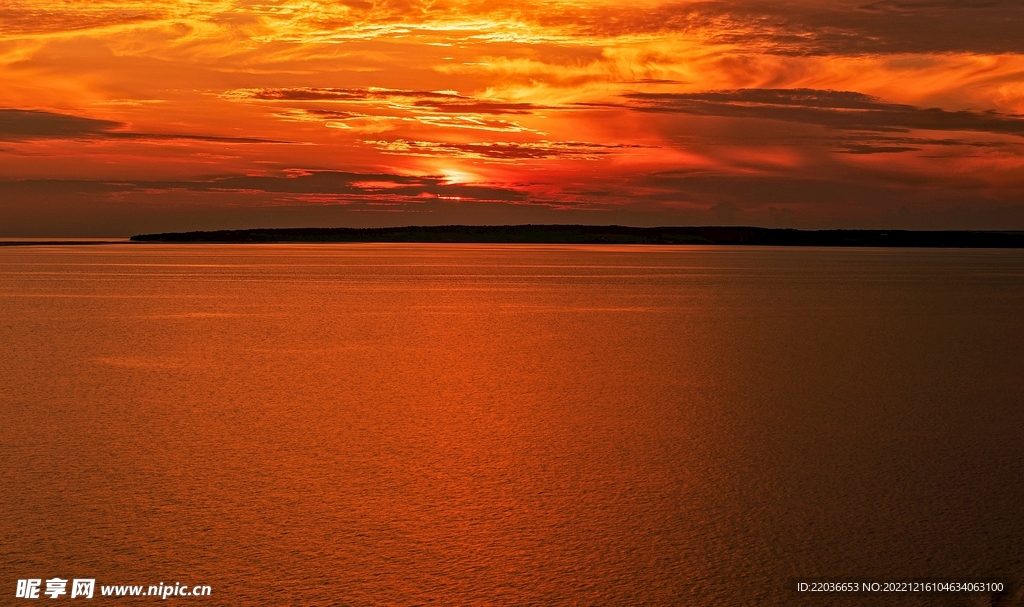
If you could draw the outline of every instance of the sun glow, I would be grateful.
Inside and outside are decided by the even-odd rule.
[[[478,176],[463,170],[448,168],[443,168],[439,171],[443,178],[444,183],[451,184],[463,184],[481,181]]]

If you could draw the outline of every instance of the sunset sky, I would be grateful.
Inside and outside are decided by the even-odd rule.
[[[0,7],[0,236],[109,236],[188,229],[305,226],[372,226],[459,223],[578,223],[648,225],[728,224],[797,227],[1024,229],[1024,3],[1013,1],[918,0],[669,2],[656,1],[264,0],[148,0],[4,0]]]

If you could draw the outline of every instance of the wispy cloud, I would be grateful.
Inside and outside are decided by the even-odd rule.
[[[497,118],[503,115],[530,115],[543,108],[530,103],[512,102],[467,96],[450,91],[426,91],[383,89],[378,88],[352,89],[297,87],[295,88],[239,89],[226,92],[221,96],[230,100],[249,100],[259,102],[273,102],[277,105],[302,103],[351,104],[361,108],[360,112],[344,111],[331,108],[293,107],[278,111],[276,115],[293,120],[322,120],[330,126],[346,128],[346,121],[352,120],[378,122],[381,118],[411,120],[434,127],[515,133],[537,131],[514,120]],[[379,125],[358,125],[361,130],[380,131]]]
[[[397,139],[392,141],[378,140],[364,141],[389,154],[408,156],[439,157],[504,161],[547,159],[576,160],[595,160],[602,157],[619,154],[646,147],[641,145],[621,144],[605,144],[571,141],[507,142],[482,142],[458,143]]]
[[[31,0],[6,0],[0,8],[0,37],[24,36],[38,34],[56,34],[87,30],[109,28],[113,26],[135,24],[163,19],[169,15],[158,3],[131,3],[103,1],[66,1],[59,5]]]
[[[544,108],[535,104],[474,97],[447,91],[426,91],[383,89],[379,88],[351,89],[305,87],[287,88],[237,89],[222,94],[227,99],[249,99],[261,101],[278,101],[282,102],[313,101],[351,103],[385,104],[389,107],[417,111],[483,114],[530,114]]]

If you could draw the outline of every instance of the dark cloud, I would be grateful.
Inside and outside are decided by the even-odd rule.
[[[282,144],[293,143],[288,141],[246,137],[227,137],[203,135],[163,133],[108,132],[103,135],[110,139],[166,140],[183,140],[220,143],[263,144]]]
[[[816,125],[831,129],[883,132],[904,132],[912,130],[969,131],[1008,135],[1024,136],[1024,117],[993,112],[953,111],[891,103],[856,92],[803,89],[742,89],[683,94],[633,93],[624,95],[627,107],[637,111],[706,116],[774,120]]]
[[[46,139],[71,139],[86,140],[95,139],[178,140],[188,140],[231,143],[284,143],[286,142],[255,138],[206,136],[206,135],[134,132],[123,130],[126,126],[122,123],[43,111],[0,108],[0,140],[9,141],[41,140]]]
[[[196,179],[170,180],[92,180],[50,179],[0,180],[0,236],[44,236],[127,235],[154,231],[279,226],[384,226],[400,224],[503,223],[558,223],[549,206],[533,204],[525,193],[516,190],[480,185],[448,183],[440,176],[409,176],[386,173],[353,173],[325,171],[288,170],[281,174],[262,176],[228,175]]]
[[[1001,148],[1014,147],[1007,141],[972,141],[964,139],[950,138],[928,138],[897,136],[890,136],[879,134],[872,134],[868,138],[865,133],[846,137],[840,137],[837,142],[843,149],[850,148],[867,142],[871,145],[885,147],[910,147],[917,149],[921,146],[992,148]]]
[[[295,120],[346,120],[356,118],[365,118],[367,114],[332,109],[308,108],[289,108],[275,115],[280,117]]]
[[[412,156],[438,156],[509,161],[535,159],[591,160],[645,146],[622,144],[600,144],[587,142],[567,141],[511,142],[487,142],[465,143],[422,141],[398,139],[390,141],[379,140],[365,142],[389,154]]]
[[[1024,22],[1024,3],[1014,0],[965,1],[961,0],[937,0],[915,1],[884,0],[877,2],[753,2],[709,3],[710,15],[717,13],[733,18],[738,27],[736,31],[723,33],[721,40],[745,45],[761,43],[770,50],[783,53],[800,54],[934,53],[939,52],[1012,53],[1024,51],[1019,25]]]
[[[861,155],[885,153],[898,153],[912,151],[920,151],[920,148],[905,146],[890,146],[866,144],[849,144],[838,151],[845,154]]]
[[[9,109],[0,109],[0,139],[9,140],[52,138],[84,138],[100,136],[123,126],[119,123],[40,111]]]
[[[532,113],[540,107],[527,103],[511,103],[488,101],[482,101],[461,97],[456,99],[441,99],[435,98],[427,100],[421,99],[414,102],[414,106],[439,112],[477,114],[516,114],[523,115]]]
[[[323,88],[305,87],[295,87],[291,88],[273,88],[243,89],[229,92],[228,96],[268,101],[363,101],[374,98],[379,98],[366,89]],[[420,96],[425,95],[437,95],[437,93],[422,92]]]
[[[969,141],[961,139],[939,138],[891,137],[879,135],[868,136],[867,134],[861,134],[859,139],[841,139],[837,142],[839,146],[838,153],[861,155],[883,153],[896,153],[912,151],[921,151],[925,146],[983,148],[1004,148],[1011,147],[1007,142],[999,141]]]
[[[178,188],[196,192],[231,191],[276,194],[349,195],[354,200],[359,198],[418,199],[429,197],[465,198],[471,200],[504,201],[520,201],[526,197],[523,193],[513,190],[473,185],[453,184],[438,176],[407,176],[384,173],[373,174],[332,171],[297,171],[285,176],[231,176],[184,182],[148,182],[132,184],[139,189],[169,189]]]
[[[270,101],[316,101],[362,103],[378,102],[406,106],[410,109],[446,113],[487,114],[530,114],[543,107],[528,103],[510,103],[488,99],[483,99],[446,92],[408,90],[295,87],[293,88],[275,88],[243,89],[227,92],[226,97]],[[306,110],[312,114],[316,110]]]
[[[470,200],[516,202],[525,200],[525,194],[515,190],[477,185],[448,183],[443,176],[409,176],[386,173],[355,173],[335,171],[311,171],[295,169],[276,175],[253,176],[249,175],[230,175],[188,180],[120,180],[114,181],[92,180],[14,180],[0,181],[1,188],[65,188],[70,191],[85,191],[131,197],[136,194],[144,196],[173,192],[210,193],[226,193],[260,197],[265,200],[284,199],[279,196],[305,195],[321,196],[337,202],[382,199],[415,201],[433,197]]]
[[[572,26],[579,34],[604,36],[683,33],[714,43],[731,44],[753,50],[799,55],[965,52],[986,53],[1020,53],[1024,48],[1020,32],[1024,17],[1024,4],[1018,0],[938,0],[914,1],[884,0],[866,3],[861,1],[817,1],[733,0],[729,1],[688,2],[663,4],[653,8],[610,6],[585,11],[551,10],[524,17],[554,27]]]
[[[647,191],[645,198],[651,202],[662,201],[706,206],[717,221],[761,225],[781,225],[812,228],[834,227],[855,228],[904,226],[919,229],[966,229],[1024,229],[1024,208],[1020,204],[1020,188],[992,190],[966,176],[951,176],[947,179],[933,180],[923,177],[917,182],[910,176],[868,173],[827,176],[792,174],[766,175],[747,175],[675,172],[651,174],[630,179],[625,185],[627,189],[641,187]],[[922,217],[930,212],[932,219],[899,224],[887,215],[902,205]],[[949,215],[949,221],[939,219],[944,211],[958,208],[964,210],[964,217],[972,216],[976,218],[959,224]],[[1000,215],[1000,209],[1017,208],[1016,214]],[[994,217],[1002,217],[1008,221],[1000,225]]]
[[[960,175],[935,184],[924,178],[916,185],[894,176],[860,174],[836,178],[808,175],[747,175],[676,172],[594,180],[572,192],[563,188],[576,202],[562,204],[510,189],[444,183],[443,178],[333,172],[291,171],[281,175],[259,177],[238,175],[177,181],[0,180],[0,236],[109,236],[161,231],[263,227],[301,227],[535,223],[579,223],[637,225],[706,225],[725,222],[786,227],[825,228],[1024,229],[1024,208],[1019,188],[993,191]]]

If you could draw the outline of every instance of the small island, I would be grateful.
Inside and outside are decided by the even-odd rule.
[[[494,226],[449,225],[445,226],[415,226],[376,228],[295,228],[201,231],[136,235],[131,237],[131,242],[148,243],[482,243],[561,244],[725,245],[860,247],[1024,248],[1024,231],[922,231],[900,230],[808,230],[720,226],[682,227],[647,227],[580,225],[514,225]]]

